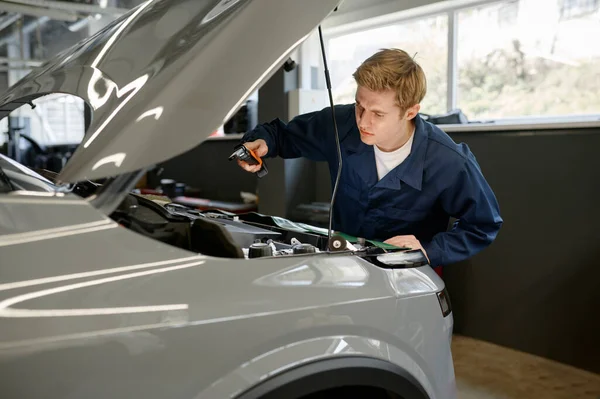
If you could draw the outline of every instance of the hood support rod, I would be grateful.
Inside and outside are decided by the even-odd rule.
[[[342,168],[342,157],[338,129],[335,116],[335,112],[330,77],[327,62],[321,26],[319,25],[318,29],[322,53],[324,65],[326,83],[329,96],[330,105],[335,135],[338,159],[338,169],[334,187],[333,188],[329,212],[328,244],[330,250],[339,250],[340,248],[334,246],[332,239],[332,234],[333,210]]]

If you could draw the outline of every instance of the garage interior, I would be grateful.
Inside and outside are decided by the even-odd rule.
[[[414,55],[428,76],[428,92],[420,110],[456,141],[470,146],[500,204],[504,224],[495,243],[469,260],[445,267],[442,275],[452,301],[454,321],[453,357],[459,398],[505,399],[522,398],[600,398],[600,330],[598,321],[600,268],[600,159],[596,152],[600,145],[600,0],[346,0],[322,23],[335,103],[353,103],[355,87],[350,75],[362,60],[381,47],[399,47]],[[326,228],[331,190],[327,164],[303,159],[268,159],[269,174],[260,180],[227,159],[245,131],[276,118],[287,121],[300,114],[329,106],[318,36],[316,30],[228,122],[191,150],[153,167],[137,185],[140,193],[164,195],[198,209],[217,208],[232,212],[260,212]],[[144,2],[140,0],[0,0],[0,92],[6,91],[44,61],[97,32],[114,19]],[[34,110],[27,104],[0,122],[0,152],[27,166],[60,172],[81,141],[92,116],[88,108],[77,98],[58,94],[39,99]]]

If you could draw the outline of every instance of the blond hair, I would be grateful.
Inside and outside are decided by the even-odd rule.
[[[401,108],[402,112],[411,107],[421,102],[426,94],[427,86],[425,74],[420,66],[409,54],[402,50],[398,49],[382,49],[364,61],[353,74],[356,83],[372,91],[377,91],[392,90],[396,92],[397,105]]]

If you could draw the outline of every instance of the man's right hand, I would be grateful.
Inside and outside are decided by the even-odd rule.
[[[268,147],[266,141],[262,139],[257,139],[257,140],[249,142],[243,144],[247,149],[252,151],[259,157],[264,157],[268,152]],[[240,167],[249,172],[255,173],[259,171],[262,165],[250,165],[247,163],[238,159],[237,162]]]

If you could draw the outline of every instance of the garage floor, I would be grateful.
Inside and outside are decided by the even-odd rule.
[[[455,336],[452,345],[458,392],[458,399],[526,399],[530,398],[557,399],[600,399],[600,376],[592,373],[581,370],[545,359],[469,338],[459,336]]]

